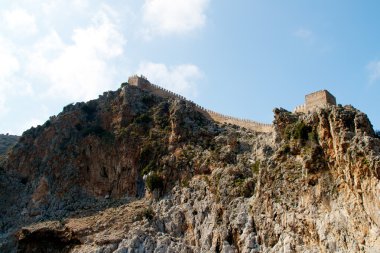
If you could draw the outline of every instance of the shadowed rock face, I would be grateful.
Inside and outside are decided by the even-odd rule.
[[[199,172],[190,170],[185,158],[178,162],[173,154],[180,155],[183,146],[188,146],[189,151],[194,145],[203,150],[208,146],[220,129],[193,108],[191,104],[181,100],[167,100],[135,87],[126,86],[118,91],[106,93],[97,100],[69,105],[56,117],[52,117],[43,125],[26,131],[9,154],[0,170],[2,174],[0,199],[3,205],[0,227],[2,231],[7,231],[17,225],[28,224],[36,220],[59,219],[83,209],[96,211],[111,201],[122,203],[129,198],[141,198],[145,196],[145,183],[142,176],[150,174],[159,175],[161,189],[154,189],[160,194],[166,193],[183,177],[190,177]],[[13,219],[20,213],[24,214],[18,219]],[[105,202],[105,198],[110,200]]]
[[[55,223],[47,223],[44,227],[38,228],[33,229],[35,230],[27,229],[23,229],[17,234],[18,238],[18,247],[17,252],[50,253],[65,253],[70,252],[77,245],[81,244],[79,240],[73,236],[72,232],[67,229],[62,229],[62,226],[60,226]]]
[[[14,145],[18,141],[19,137],[19,136],[4,134],[0,134],[0,156],[3,155],[5,155],[8,149]]]
[[[133,87],[128,87],[122,90],[108,93],[98,100],[67,106],[59,116],[52,118],[42,126],[26,131],[7,159],[7,170],[23,177],[29,183],[34,184],[31,189],[34,202],[44,202],[44,198],[63,198],[68,195],[72,196],[74,190],[79,196],[100,197],[109,196],[119,198],[126,195],[135,197],[145,195],[138,186],[142,183],[142,170],[150,171],[156,169],[158,156],[165,156],[174,144],[194,141],[202,134],[203,141],[207,142],[216,133],[204,129],[209,122],[182,101],[173,101],[169,102]],[[170,173],[168,177],[175,176]]]
[[[129,85],[123,85],[122,89],[104,94],[97,100],[67,106],[57,117],[52,117],[42,126],[26,131],[1,165],[0,174],[0,247],[1,251],[38,252],[256,252],[370,252],[380,247],[380,202],[378,197],[380,186],[380,141],[376,136],[366,115],[351,107],[327,107],[308,114],[294,114],[282,109],[275,109],[274,133],[258,133],[233,125],[221,125],[206,118],[189,103],[180,99],[166,99]]]

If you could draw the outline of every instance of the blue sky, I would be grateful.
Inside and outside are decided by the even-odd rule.
[[[337,97],[337,102],[344,105],[349,104],[368,114],[375,129],[380,129],[380,115],[377,110],[380,105],[380,20],[378,13],[380,2],[374,1],[276,1],[239,0],[231,1],[201,0],[148,0],[142,1],[59,0],[51,1],[29,0],[1,0],[0,8],[0,133],[21,134],[24,130],[48,120],[49,116],[57,114],[69,103],[89,100],[108,90],[115,90],[133,74],[143,74],[154,83],[183,95],[205,107],[224,114],[270,123],[273,119],[272,108],[281,107],[291,110],[303,102],[305,94],[322,89],[327,89]]]

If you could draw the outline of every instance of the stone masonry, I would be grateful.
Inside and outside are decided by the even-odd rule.
[[[143,89],[151,92],[159,96],[167,98],[177,98],[189,101],[195,105],[196,109],[202,113],[207,117],[212,119],[217,122],[222,123],[228,123],[237,125],[258,132],[270,133],[274,131],[273,125],[269,124],[262,123],[247,119],[242,119],[229,116],[218,113],[207,109],[200,106],[193,102],[188,100],[184,97],[175,93],[165,89],[157,85],[153,84],[148,81],[146,77],[134,75],[134,76],[129,77],[128,82],[131,85],[139,87]],[[305,104],[296,107],[295,112],[301,112],[305,113],[310,112],[318,108],[323,107],[329,105],[336,105],[336,100],[334,96],[326,90],[322,90],[306,95],[305,98]]]
[[[167,98],[177,98],[185,100],[193,104],[198,111],[202,113],[207,117],[217,122],[222,123],[228,123],[237,125],[258,132],[270,133],[273,132],[273,125],[258,122],[247,119],[242,119],[229,116],[218,113],[198,105],[192,101],[187,100],[186,98],[182,96],[156,85],[149,82],[146,77],[134,75],[128,78],[128,84],[139,87],[143,89],[151,92],[156,95]]]
[[[299,113],[307,113],[315,110],[318,108],[322,108],[331,105],[336,105],[336,99],[331,93],[326,90],[319,90],[321,91],[314,92],[309,94],[305,96],[305,104],[296,107],[294,111],[294,112]]]

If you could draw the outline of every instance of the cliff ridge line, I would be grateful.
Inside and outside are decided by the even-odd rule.
[[[194,105],[196,109],[207,117],[217,122],[222,123],[228,123],[237,125],[241,127],[244,127],[253,131],[266,133],[270,133],[274,132],[274,128],[272,124],[261,123],[253,120],[234,117],[226,115],[207,109],[184,97],[171,91],[157,85],[149,82],[147,78],[143,76],[134,75],[128,78],[128,84],[141,88],[161,97],[172,98],[177,98],[188,101]]]

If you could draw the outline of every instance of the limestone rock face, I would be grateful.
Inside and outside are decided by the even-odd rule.
[[[347,107],[331,107],[312,114],[298,116],[297,120],[283,128],[281,135],[285,141],[281,141],[276,156],[269,160],[269,166],[262,170],[263,175],[260,179],[260,188],[257,189],[254,204],[259,208],[253,208],[257,220],[261,218],[261,222],[256,222],[259,231],[271,231],[269,235],[264,233],[262,237],[264,242],[262,250],[275,251],[286,250],[290,252],[375,252],[379,247],[378,233],[379,223],[373,212],[379,212],[379,200],[374,197],[380,186],[378,181],[379,155],[380,140],[374,137],[373,129],[367,117],[353,108]],[[287,112],[277,111],[276,118],[280,120],[286,116]],[[263,202],[268,204],[259,206]]]
[[[233,125],[215,123],[201,114],[192,104],[180,99],[165,99],[125,83],[120,90],[105,93],[96,100],[67,106],[58,116],[52,117],[42,126],[27,130],[0,165],[0,252],[232,252],[376,252],[380,247],[380,139],[376,136],[366,115],[352,107],[333,106],[319,109],[309,114],[293,114],[283,109],[275,109],[274,133],[258,133]]]

